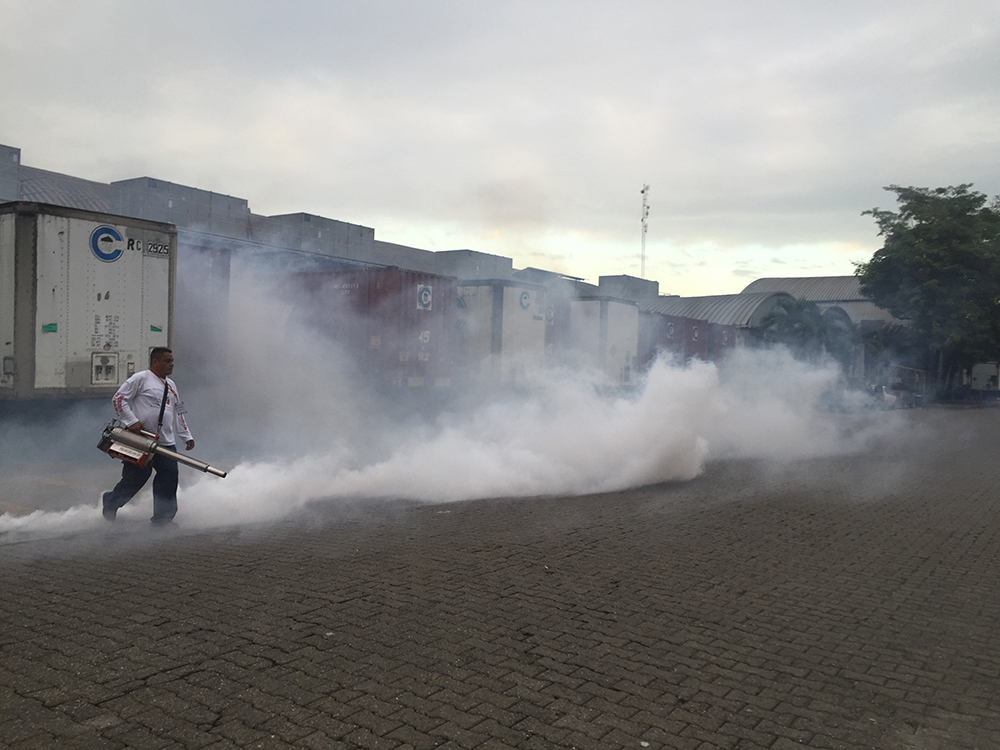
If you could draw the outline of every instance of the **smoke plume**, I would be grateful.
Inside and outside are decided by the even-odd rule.
[[[479,498],[585,494],[694,478],[714,459],[745,458],[778,461],[856,450],[875,432],[893,428],[886,412],[874,419],[857,404],[847,404],[849,414],[832,414],[828,408],[831,393],[842,393],[837,365],[817,366],[800,363],[784,351],[738,350],[723,363],[657,361],[632,391],[609,391],[598,372],[537,369],[516,386],[479,393],[428,413],[403,407],[367,387],[346,354],[307,326],[291,325],[288,304],[247,278],[246,293],[234,296],[229,315],[229,344],[223,376],[206,388],[186,387],[183,355],[179,352],[176,378],[187,403],[199,458],[231,471],[224,480],[183,469],[178,520],[183,529],[267,523],[294,514],[308,504],[395,497],[434,504]],[[0,540],[105,525],[97,506],[88,504],[59,511],[37,511],[26,516],[0,515]],[[119,513],[123,520],[148,518],[151,500],[149,487]],[[117,470],[108,468],[108,490]]]

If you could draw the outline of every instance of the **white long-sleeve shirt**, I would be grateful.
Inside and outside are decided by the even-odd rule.
[[[118,419],[127,427],[139,420],[145,430],[152,433],[156,431],[164,390],[164,381],[149,370],[144,370],[133,375],[124,382],[113,397],[113,405]],[[168,377],[166,381],[169,389],[159,441],[160,445],[176,445],[185,443],[193,437],[187,425],[184,414],[177,411],[177,406],[180,402],[175,385]]]

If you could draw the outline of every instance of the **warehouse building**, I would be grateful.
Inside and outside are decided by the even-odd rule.
[[[632,374],[666,352],[678,359],[718,359],[745,340],[782,298],[797,298],[816,302],[825,315],[843,319],[864,330],[900,323],[861,294],[857,277],[767,278],[750,283],[740,294],[693,297],[660,295],[658,282],[625,275],[601,276],[596,286],[576,277],[534,268],[515,270],[511,258],[465,249],[434,251],[381,241],[373,228],[303,212],[274,215],[254,214],[247,199],[146,176],[104,183],[23,165],[19,148],[0,145],[0,203],[27,202],[170,224],[177,228],[175,342],[193,367],[205,367],[224,348],[232,299],[255,292],[262,267],[271,278],[295,272],[347,272],[358,269],[400,269],[458,280],[460,323],[483,331],[490,344],[490,365],[514,366],[515,354],[525,348],[549,363],[567,362],[566,357],[584,351],[614,382],[630,383]],[[484,298],[490,289],[489,321],[478,321],[471,312],[474,293]],[[530,310],[531,333],[510,339],[518,329],[512,316]],[[518,306],[499,303],[495,289],[518,289]],[[469,342],[457,349],[468,354]]]
[[[886,310],[877,306],[860,291],[860,279],[856,276],[836,276],[832,277],[801,277],[763,278],[752,282],[743,290],[743,294],[784,292],[798,299],[815,302],[823,313],[846,317],[862,331],[880,328],[887,324],[901,325],[902,321],[895,318]]]
[[[283,255],[312,256],[323,267],[396,266],[422,272],[456,276],[461,279],[486,278],[512,279],[512,259],[466,249],[435,252],[377,240],[373,228],[306,213],[267,216],[253,213],[246,199],[149,177],[102,183],[23,165],[19,148],[0,145],[0,202],[27,201],[173,224],[179,229],[178,242],[182,257],[185,247],[222,252],[245,251],[258,262],[265,255],[279,264]]]
[[[730,350],[744,342],[747,331],[760,325],[761,321],[773,310],[780,300],[793,298],[790,294],[783,292],[763,292],[693,297],[662,296],[657,299],[639,300],[639,310],[645,314],[670,316],[674,318],[691,319],[705,322],[705,330],[697,329],[692,333],[696,341],[703,337],[706,356],[710,359],[720,359]]]

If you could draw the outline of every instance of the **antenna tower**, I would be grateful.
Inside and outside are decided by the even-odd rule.
[[[650,188],[648,184],[644,184],[641,190],[642,200],[641,227],[641,263],[640,278],[645,278],[645,251],[647,228],[647,223],[649,212],[649,208],[647,200]]]

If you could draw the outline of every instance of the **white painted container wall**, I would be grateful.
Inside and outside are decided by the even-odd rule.
[[[971,377],[970,386],[972,390],[979,391],[995,391],[1000,390],[1000,364],[993,362],[988,363],[981,363],[973,365],[971,369]]]
[[[529,369],[543,364],[545,353],[545,290],[538,286],[513,282],[490,280],[460,283],[458,288],[459,298],[459,346],[461,367],[468,380],[507,383],[522,380]]]
[[[2,355],[2,368],[0,368],[0,394],[13,391],[15,378],[14,341],[15,275],[14,251],[15,239],[15,217],[11,214],[0,214],[0,355]]]
[[[600,368],[602,358],[601,337],[602,313],[602,303],[597,299],[571,300],[570,311],[570,345],[574,352],[582,356],[586,364],[595,368]]]
[[[493,287],[488,285],[474,286],[460,285],[458,289],[458,362],[462,378],[475,382],[486,379],[492,374],[494,362],[492,355],[492,329]]]
[[[614,299],[590,298],[573,300],[571,304],[571,340],[573,348],[584,357],[586,362],[606,375],[612,382],[625,384],[633,382],[635,362],[638,353],[639,313],[637,305],[632,302]]]
[[[615,300],[607,300],[607,337],[604,364],[604,371],[610,377],[620,383],[631,383],[633,379],[635,363],[638,353],[638,306],[634,303]]]
[[[21,208],[0,214],[0,309],[4,364],[0,381],[0,398],[25,398],[112,394],[129,375],[147,367],[150,348],[170,345],[176,234],[172,226],[80,211],[14,203]]]
[[[501,374],[503,383],[522,379],[526,369],[540,367],[544,363],[545,349],[545,302],[544,291],[540,288],[515,285],[503,287],[503,332]]]

